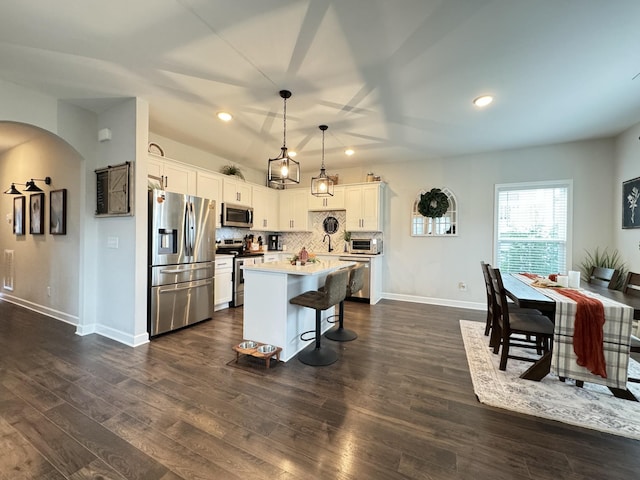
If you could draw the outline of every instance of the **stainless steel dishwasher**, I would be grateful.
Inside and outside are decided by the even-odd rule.
[[[347,255],[339,257],[339,260],[344,261],[358,262],[356,266],[363,265],[365,269],[363,288],[359,291],[354,294],[346,299],[363,300],[370,301],[370,258],[366,256]]]

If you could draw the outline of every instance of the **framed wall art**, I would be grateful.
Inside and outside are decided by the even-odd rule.
[[[623,214],[622,217],[622,228],[640,228],[640,177],[639,177],[623,182],[622,194],[623,192],[622,205]]]
[[[14,198],[13,211],[13,233],[16,235],[25,235],[25,196],[19,196]]]
[[[50,191],[50,217],[49,233],[53,235],[66,235],[66,211],[67,189],[62,189],[58,190]]]
[[[35,235],[44,234],[44,201],[45,195],[43,193],[30,194],[30,233]]]

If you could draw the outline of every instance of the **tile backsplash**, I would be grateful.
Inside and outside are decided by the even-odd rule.
[[[334,217],[339,224],[336,233],[330,235],[333,253],[339,253],[344,252],[346,243],[343,239],[344,228],[346,221],[346,211],[342,210],[335,211],[309,212],[311,232],[285,232],[281,233],[286,251],[296,253],[303,247],[311,253],[321,254],[328,252],[328,242],[323,240],[325,234],[323,226],[324,220],[328,217]],[[280,232],[251,230],[239,228],[224,227],[217,229],[216,238],[220,240],[237,238],[241,239],[248,234],[253,234],[256,241],[260,235],[265,246],[268,234]],[[383,234],[379,232],[358,232],[352,234],[352,237],[382,240]]]

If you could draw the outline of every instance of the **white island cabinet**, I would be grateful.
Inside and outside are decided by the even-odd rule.
[[[315,290],[324,285],[326,277],[331,272],[354,265],[354,262],[333,260],[329,262],[308,263],[304,266],[295,266],[285,261],[244,266],[245,301],[244,306],[244,339],[268,344],[283,348],[280,359],[286,362],[313,342],[300,340],[300,334],[315,329],[315,310],[288,303],[290,299],[309,290]],[[327,318],[335,313],[332,307],[322,312],[322,329],[323,333],[334,325],[327,322]]]

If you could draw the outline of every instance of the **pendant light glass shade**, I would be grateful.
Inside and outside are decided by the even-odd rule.
[[[312,178],[311,185],[311,191],[312,195],[321,197],[332,196],[334,195],[334,183],[326,174],[324,162],[324,157],[325,149],[324,144],[325,136],[325,132],[329,127],[326,125],[320,125],[319,128],[322,132],[322,162],[319,176]]]
[[[289,183],[300,183],[300,168],[299,163],[290,157],[286,145],[286,100],[291,97],[291,92],[287,90],[281,90],[279,93],[284,102],[283,119],[284,132],[283,139],[283,145],[279,156],[268,160],[268,183],[282,185]]]

